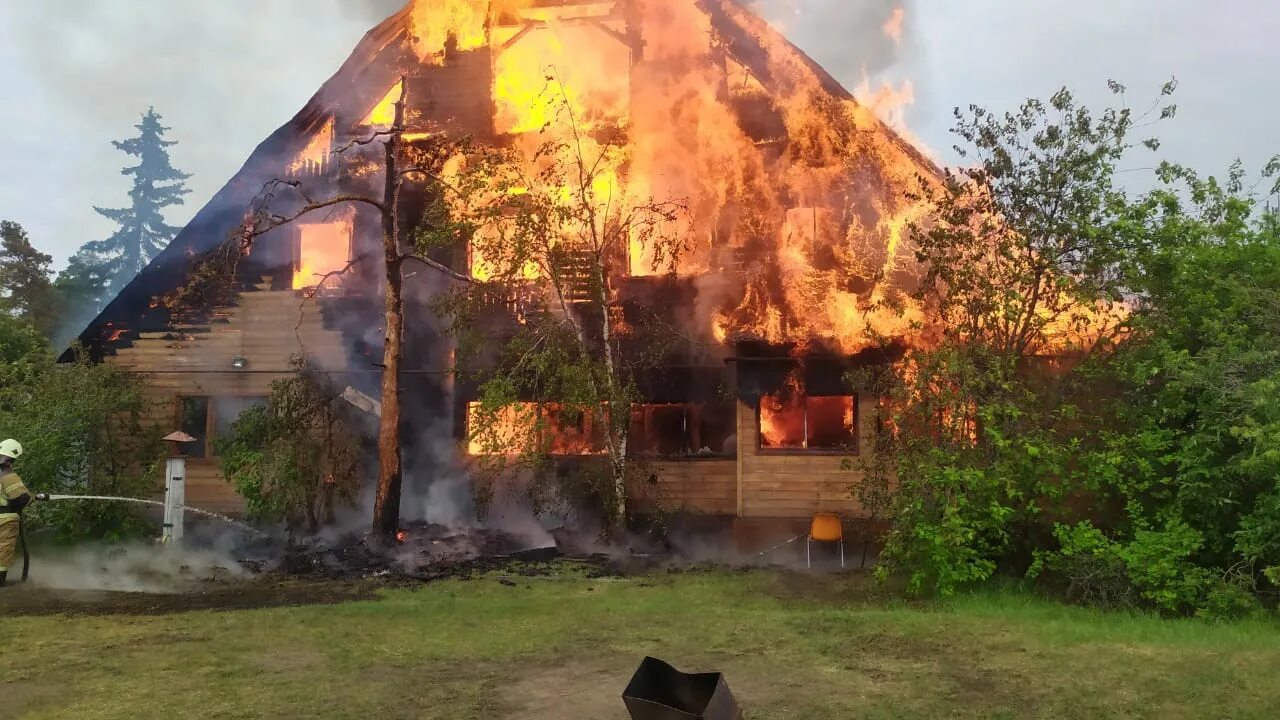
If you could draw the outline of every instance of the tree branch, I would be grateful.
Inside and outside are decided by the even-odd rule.
[[[450,268],[438,262],[426,257],[415,254],[404,254],[400,256],[400,260],[410,260],[419,262],[455,280],[471,284],[479,284],[475,279],[457,272]]]

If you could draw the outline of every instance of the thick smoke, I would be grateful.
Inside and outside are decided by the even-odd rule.
[[[776,27],[845,85],[852,88],[860,82],[864,72],[873,77],[893,66],[901,56],[904,47],[910,40],[913,12],[910,0],[756,0],[754,4],[757,10]],[[896,13],[901,13],[905,18],[901,40],[894,40],[885,29]]]

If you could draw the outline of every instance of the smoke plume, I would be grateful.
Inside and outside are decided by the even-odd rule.
[[[873,76],[888,69],[896,63],[911,36],[913,9],[909,0],[756,0],[755,7],[763,16],[846,86],[852,88],[859,83],[864,72]],[[898,39],[894,38],[893,28],[901,29]]]

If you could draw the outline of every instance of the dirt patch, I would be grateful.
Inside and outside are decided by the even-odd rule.
[[[849,570],[827,573],[818,573],[794,570],[781,570],[772,574],[764,589],[772,596],[784,601],[814,603],[826,605],[844,605],[852,603],[879,603],[892,599],[903,599],[905,595],[900,585],[878,582],[870,570]]]
[[[500,694],[500,717],[506,720],[542,720],[549,717],[564,720],[626,720],[629,716],[620,697],[638,663],[634,657],[600,657],[589,660],[575,660],[557,663],[552,667],[542,664],[517,673],[518,680],[502,688]]]

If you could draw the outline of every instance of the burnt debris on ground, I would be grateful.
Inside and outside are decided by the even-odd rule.
[[[292,576],[343,580],[377,578],[393,581],[422,582],[447,578],[465,578],[495,570],[518,575],[549,575],[557,572],[557,559],[579,563],[592,575],[619,575],[636,571],[643,561],[600,553],[572,552],[578,548],[559,533],[541,538],[533,538],[481,527],[454,528],[425,522],[406,526],[393,546],[387,547],[365,533],[352,533],[332,541],[313,539],[291,546],[286,552],[282,572]]]

